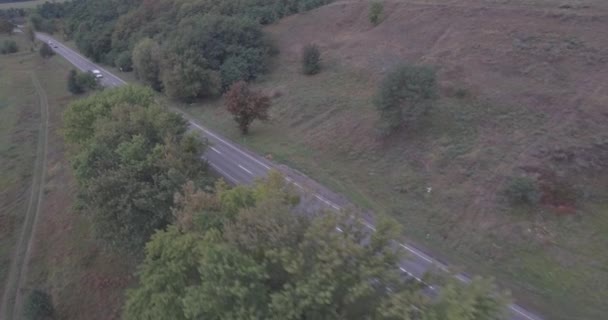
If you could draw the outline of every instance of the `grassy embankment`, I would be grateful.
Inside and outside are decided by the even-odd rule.
[[[466,85],[476,81],[457,73],[446,81],[445,75],[463,68],[449,65],[450,57],[439,59],[434,55],[446,55],[441,43],[433,44],[439,53],[424,51],[412,42],[400,52],[419,52],[439,68],[443,95],[427,118],[387,139],[378,139],[375,133],[376,116],[372,98],[381,75],[368,64],[358,64],[372,52],[379,55],[373,63],[386,64],[382,57],[394,64],[395,53],[378,52],[384,43],[377,39],[395,30],[372,32],[365,25],[365,9],[358,5],[350,12],[347,4],[324,8],[286,20],[271,28],[282,51],[269,74],[254,86],[277,96],[273,99],[272,120],[268,123],[254,123],[250,136],[242,137],[219,99],[182,107],[208,126],[262,154],[270,154],[276,161],[290,165],[347,196],[358,205],[397,218],[404,226],[408,237],[435,254],[470,272],[496,276],[524,304],[554,319],[599,319],[606,313],[608,274],[603,266],[608,265],[608,216],[606,168],[593,148],[605,148],[608,133],[595,123],[600,114],[601,90],[592,91],[584,102],[586,118],[575,120],[571,115],[571,106],[527,104],[521,93],[552,96],[572,91],[554,91],[564,87],[580,92],[585,89],[566,76],[575,65],[593,69],[593,44],[579,40],[589,35],[555,35],[556,31],[524,39],[535,43],[499,42],[500,36],[491,40],[523,57],[522,66],[507,65],[510,58],[497,51],[489,69],[471,70],[472,75],[494,77],[496,70],[504,66],[504,74],[511,76],[513,68],[524,70],[518,83],[505,75],[504,82],[481,84],[471,91]],[[500,193],[509,177],[520,175],[531,167],[534,174],[551,167],[578,191],[575,208],[542,205],[534,208],[515,208],[508,205]],[[312,39],[321,43],[324,61],[322,74],[311,77],[301,75],[297,48]],[[445,46],[464,45],[451,51],[472,65],[492,55],[473,57],[481,49],[465,45],[468,40],[456,39]],[[564,150],[568,154],[573,151],[597,160],[576,161],[574,165],[553,162],[550,154]],[[413,38],[434,25],[405,17],[390,20],[395,28],[409,21],[416,26],[407,29]],[[334,27],[338,29],[330,38],[316,39],[314,30]],[[522,8],[493,12],[508,19],[517,19]],[[549,45],[550,53],[551,62],[531,51]],[[511,93],[515,99],[504,100],[485,92]],[[531,23],[542,23],[544,16],[531,10]],[[437,21],[445,11],[440,6],[431,21]],[[442,39],[447,35],[461,35],[449,26]],[[525,81],[541,85],[524,88]],[[430,16],[434,11],[421,5]],[[456,11],[467,11],[463,3]],[[410,14],[418,14],[415,7]]]
[[[106,253],[98,247],[92,236],[90,222],[73,210],[75,185],[60,132],[62,111],[73,98],[67,91],[65,81],[71,65],[60,57],[56,56],[46,61],[42,60],[37,53],[27,50],[10,56],[0,56],[0,93],[2,174],[0,182],[2,193],[2,237],[0,241],[2,277],[6,276],[12,253],[21,229],[26,207],[25,200],[30,188],[37,142],[40,116],[39,96],[32,77],[36,77],[41,85],[38,89],[47,96],[49,111],[48,149],[46,160],[46,174],[42,182],[43,194],[37,223],[34,227],[28,266],[21,293],[27,294],[31,289],[41,289],[51,294],[57,313],[57,318],[74,319],[87,315],[88,319],[117,319],[122,305],[124,289],[132,283],[131,274],[134,269],[133,261],[128,258]],[[19,35],[14,35],[22,48],[29,48],[29,44]]]

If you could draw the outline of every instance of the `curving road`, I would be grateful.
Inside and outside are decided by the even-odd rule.
[[[174,111],[181,113],[189,122],[193,130],[199,131],[211,144],[204,157],[215,171],[233,184],[250,184],[255,180],[266,176],[270,170],[279,170],[285,175],[285,179],[302,191],[304,206],[300,209],[304,211],[315,211],[319,209],[340,210],[354,206],[348,200],[317,183],[313,180],[288,167],[274,163],[219,135],[206,128],[178,109]],[[36,37],[40,40],[46,42],[52,41],[56,45],[55,52],[63,57],[83,72],[94,69],[100,70],[103,75],[101,82],[103,86],[114,87],[127,84],[126,82],[48,35],[37,33]],[[407,243],[395,242],[399,247],[408,252],[408,258],[400,263],[400,270],[406,274],[420,281],[426,271],[436,269],[447,270],[447,266]],[[509,320],[543,320],[543,318],[515,304],[510,304],[509,309]],[[364,226],[372,231],[376,231],[370,214],[367,219],[360,221]],[[469,278],[462,274],[455,276],[463,282],[470,282]],[[435,291],[435,287],[429,285],[430,290]]]

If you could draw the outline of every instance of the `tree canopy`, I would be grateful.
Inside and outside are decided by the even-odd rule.
[[[205,163],[200,159],[205,144],[192,134],[187,133],[188,124],[180,115],[173,113],[154,103],[153,94],[147,89],[131,86],[115,89],[111,89],[75,102],[70,105],[64,115],[64,135],[74,151],[72,161],[78,186],[79,210],[92,218],[95,235],[111,247],[135,253],[140,252],[149,237],[155,230],[163,228],[173,220],[170,209],[173,205],[173,196],[186,181],[193,181],[199,188],[208,182]]]
[[[404,276],[397,266],[403,257],[403,251],[395,250],[392,241],[400,232],[394,223],[384,220],[378,223],[376,232],[370,233],[357,222],[358,214],[354,212],[331,214],[320,212],[312,218],[294,214],[292,210],[300,198],[276,171],[269,178],[250,187],[241,186],[231,189],[221,182],[210,192],[198,190],[191,184],[186,185],[176,200],[174,211],[175,223],[166,230],[157,232],[146,246],[146,258],[140,267],[138,287],[128,291],[124,315],[127,320],[146,319],[368,319],[403,320],[416,319],[437,320],[442,319],[465,320],[500,319],[505,302],[490,282],[476,278],[468,287],[450,279],[437,299],[424,294],[424,286]]]
[[[132,58],[133,67],[140,79],[157,90],[165,90],[168,95],[176,99],[186,101],[204,97],[217,96],[237,81],[254,79],[265,70],[271,47],[260,26],[272,22],[283,16],[311,9],[329,2],[325,0],[171,0],[148,1],[132,0],[127,1],[113,0],[79,0],[63,3],[44,3],[30,19],[36,29],[52,32],[59,29],[69,38],[73,38],[80,51],[95,61],[121,67],[123,71],[129,71],[131,64],[128,57]]]

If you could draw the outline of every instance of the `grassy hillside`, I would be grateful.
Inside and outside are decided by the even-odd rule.
[[[269,28],[281,52],[270,74],[255,85],[274,96],[271,123],[254,125],[249,136],[242,138],[220,101],[183,106],[212,127],[257,150],[302,171],[346,195],[361,206],[396,217],[404,224],[409,238],[470,272],[496,275],[525,304],[537,309],[552,319],[598,319],[608,311],[604,302],[608,297],[608,254],[604,249],[608,243],[608,131],[605,107],[608,101],[607,39],[598,31],[608,29],[608,12],[598,6],[561,7],[557,5],[526,7],[508,3],[452,1],[448,4],[436,2],[385,1],[385,19],[375,28],[368,22],[368,1],[340,1],[307,13],[286,18]],[[389,69],[402,62],[433,65],[438,69],[442,97],[428,117],[388,138],[380,138],[376,132],[377,116],[371,101],[379,80]],[[532,208],[514,208],[507,203],[501,193],[510,178],[525,174],[539,179],[547,190],[540,206]],[[300,75],[299,53],[303,45],[315,41],[322,50],[323,70],[313,77]]]

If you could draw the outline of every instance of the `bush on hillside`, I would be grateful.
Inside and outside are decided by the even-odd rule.
[[[506,185],[503,192],[511,204],[516,205],[535,205],[539,203],[540,199],[540,191],[538,186],[535,180],[529,177],[514,177],[509,180]]]
[[[38,290],[34,290],[27,296],[24,304],[23,311],[23,315],[25,319],[30,320],[39,320],[52,319],[54,314],[54,308],[52,302],[51,296],[47,293],[43,291]]]
[[[16,42],[13,40],[4,40],[0,45],[0,54],[9,54],[14,53],[18,51],[18,47]]]
[[[383,15],[383,4],[379,2],[375,1],[373,2],[372,2],[369,10],[369,14],[368,16],[371,23],[375,26],[376,26],[382,21]]]
[[[301,55],[302,71],[304,74],[309,75],[317,74],[320,70],[321,66],[320,65],[321,60],[320,55],[320,51],[317,45],[313,44],[310,44],[303,47],[302,53]]]
[[[435,70],[427,66],[418,66],[402,65],[393,70],[385,77],[381,83],[375,98],[375,106],[380,114],[381,128],[383,133],[388,134],[405,124],[411,123],[429,111],[438,95],[438,90]]]

